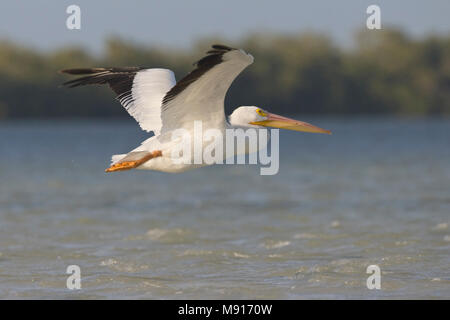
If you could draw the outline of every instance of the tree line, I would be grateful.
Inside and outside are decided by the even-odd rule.
[[[255,57],[255,63],[246,69],[233,84],[226,98],[226,109],[228,113],[238,105],[254,105],[284,114],[310,113],[315,114],[415,114],[425,115],[450,114],[450,36],[431,35],[420,39],[413,38],[398,29],[356,32],[354,45],[349,48],[341,48],[326,36],[312,33],[292,34],[254,34],[234,43],[217,38],[203,39],[188,49],[170,49],[152,45],[146,46],[117,38],[109,38],[101,55],[94,55],[81,48],[72,47],[44,53],[20,46],[6,40],[0,42],[0,118],[99,117],[127,116],[126,111],[113,101],[114,94],[108,88],[90,87],[73,89],[59,88],[60,84],[70,78],[57,73],[62,69],[76,67],[142,66],[171,68],[179,80],[193,68],[192,63],[202,57],[212,43],[220,43],[244,49]]]

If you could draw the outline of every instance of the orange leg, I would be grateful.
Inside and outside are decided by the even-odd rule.
[[[112,165],[104,171],[106,172],[110,172],[121,171],[129,170],[137,167],[150,160],[151,159],[162,156],[162,152],[159,150],[151,152],[150,152],[139,159],[127,161],[125,156],[124,161],[119,162]]]

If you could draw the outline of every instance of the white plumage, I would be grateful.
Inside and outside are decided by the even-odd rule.
[[[124,96],[119,100],[129,113],[132,116],[136,119],[142,129],[148,132],[151,131],[156,135],[160,133],[162,124],[161,119],[161,109],[162,101],[167,92],[176,84],[175,76],[172,70],[156,68],[154,69],[147,69],[137,72],[137,73],[133,80],[133,85],[129,94]]]
[[[153,130],[154,136],[146,140],[138,147],[126,154],[120,154],[112,156],[112,166],[105,171],[117,171],[135,168],[172,172],[180,172],[190,169],[200,167],[207,164],[181,163],[175,163],[172,150],[181,144],[181,138],[174,139],[172,134],[178,129],[182,128],[195,139],[200,139],[194,135],[194,123],[201,122],[203,130],[214,129],[219,130],[225,138],[225,129],[242,128],[256,128],[273,127],[301,131],[329,133],[329,131],[295,120],[275,115],[254,106],[237,108],[227,121],[224,112],[224,103],[226,94],[234,79],[248,66],[253,63],[253,57],[242,50],[220,45],[214,45],[207,55],[196,63],[196,69],[176,83],[174,74],[171,70],[159,68],[99,68],[62,70],[65,73],[85,76],[69,81],[64,84],[69,87],[91,84],[107,84],[118,94],[117,98],[130,115],[134,117],[142,129],[148,132]],[[200,137],[201,141],[193,141],[205,147],[207,143]]]

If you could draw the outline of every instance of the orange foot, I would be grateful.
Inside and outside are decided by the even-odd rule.
[[[149,152],[140,157],[141,158],[131,160],[131,159],[131,158],[135,158],[132,153],[123,158],[121,162],[115,163],[105,170],[105,172],[109,172],[122,171],[129,170],[137,167],[151,159],[154,158],[162,156],[162,152],[160,150],[156,150],[158,151]],[[130,160],[126,160],[129,158]]]

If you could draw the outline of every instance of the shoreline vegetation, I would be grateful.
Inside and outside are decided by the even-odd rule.
[[[416,39],[397,29],[385,29],[374,31],[360,31],[355,36],[355,45],[351,48],[340,48],[324,35],[311,33],[283,35],[279,34],[255,34],[235,43],[215,38],[201,40],[189,49],[164,49],[154,45],[145,46],[115,38],[106,39],[105,48],[101,55],[95,56],[80,48],[66,48],[44,53],[17,45],[7,40],[0,40],[0,120],[10,119],[79,118],[102,117],[117,118],[129,116],[113,98],[114,94],[106,87],[95,86],[72,89],[60,88],[59,85],[70,78],[57,73],[63,68],[85,67],[135,66],[171,68],[179,80],[192,69],[192,63],[202,57],[212,43],[222,43],[243,49],[255,56],[255,62],[238,77],[231,87],[226,100],[226,113],[240,105],[257,105],[283,114],[358,115],[372,114],[387,115],[450,115],[450,36],[429,36]]]

